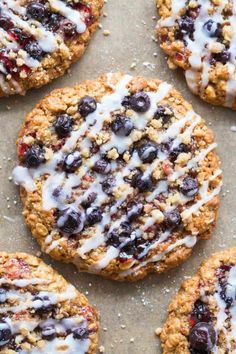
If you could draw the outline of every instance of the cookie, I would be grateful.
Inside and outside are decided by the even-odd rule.
[[[0,8],[0,97],[7,96],[14,94],[24,94],[28,89],[39,87],[64,74],[71,64],[80,58],[84,52],[93,33],[97,27],[99,17],[103,4],[103,0],[85,0],[81,1],[75,0],[7,0],[1,1]]]
[[[235,353],[235,347],[236,335],[235,328],[236,318],[235,306],[236,278],[236,247],[215,254],[203,263],[195,276],[189,279],[183,283],[181,289],[175,298],[170,304],[168,318],[162,330],[161,337],[164,354],[169,354],[173,353],[178,354],[193,354],[204,353],[209,354],[218,353],[231,354]]]
[[[0,310],[1,314],[0,325],[0,353],[5,354],[12,354],[16,353],[25,354],[54,354],[58,353],[63,354],[89,354],[96,353],[98,330],[98,317],[96,312],[88,303],[87,299],[81,294],[61,276],[39,259],[33,256],[21,253],[9,254],[0,252]]]
[[[211,104],[220,105],[236,109],[236,69],[235,64],[236,50],[235,45],[236,31],[235,26],[236,16],[235,12],[236,0],[208,0],[204,1],[200,0],[189,1],[175,0],[156,0],[161,18],[158,24],[157,30],[161,47],[169,57],[169,64],[170,68],[180,67],[184,70],[187,83],[192,92]]]
[[[179,264],[191,254],[192,248],[198,239],[206,239],[210,237],[216,221],[221,183],[221,171],[219,167],[219,160],[215,152],[216,146],[212,132],[192,108],[172,86],[159,80],[136,77],[116,73],[104,75],[94,81],[86,81],[75,87],[56,90],[40,102],[26,118],[19,135],[17,143],[19,162],[13,173],[14,181],[21,186],[21,195],[24,206],[23,214],[27,224],[44,251],[56,259],[76,264],[81,271],[96,273],[117,280],[133,280],[141,278],[150,272],[160,273]]]

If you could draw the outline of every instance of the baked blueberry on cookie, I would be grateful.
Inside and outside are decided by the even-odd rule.
[[[37,105],[35,109],[27,116],[17,142],[19,162],[13,173],[15,182],[21,186],[21,194],[24,206],[23,213],[27,224],[45,252],[57,259],[75,263],[81,271],[96,273],[117,280],[133,280],[141,278],[150,272],[160,273],[172,267],[176,266],[190,255],[192,248],[198,239],[206,239],[210,237],[216,221],[221,183],[221,174],[212,131],[205,124],[192,108],[172,86],[164,82],[116,73],[104,75],[94,81],[87,81],[73,88],[67,88],[54,91]]]
[[[236,331],[236,265],[236,247],[215,254],[203,263],[195,276],[183,283],[180,291],[170,305],[168,318],[162,330],[161,337],[164,354],[213,354],[218,353],[231,354],[235,353]]]
[[[71,64],[81,57],[88,44],[90,37],[97,27],[99,17],[103,4],[103,0],[4,0],[0,2],[0,97],[15,94],[24,94],[29,88],[39,87],[64,74]]]
[[[187,83],[191,91],[196,94],[209,103],[219,105],[230,107],[236,110],[236,67],[235,63],[236,55],[236,49],[235,45],[236,37],[236,30],[235,26],[236,18],[236,0],[169,0],[157,0],[159,11],[161,18],[158,25],[158,34],[161,47],[169,57],[169,65],[171,68],[180,67],[185,70],[185,75]]]
[[[25,354],[96,354],[98,331],[98,317],[96,312],[88,303],[87,299],[81,294],[61,276],[39,259],[30,255],[19,253],[14,254],[0,253],[0,353],[5,354],[12,354],[16,353]]]

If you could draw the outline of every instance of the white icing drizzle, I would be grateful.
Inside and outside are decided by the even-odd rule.
[[[110,84],[114,75],[108,74],[107,79],[113,91],[110,95],[105,95],[97,105],[97,109],[92,113],[88,115],[78,130],[74,130],[61,149],[53,155],[50,160],[35,169],[29,169],[19,166],[14,169],[13,176],[16,183],[24,186],[29,193],[35,189],[35,182],[43,176],[48,175],[42,187],[42,205],[45,210],[55,209],[62,210],[68,206],[77,211],[82,201],[92,193],[96,193],[97,197],[92,207],[100,207],[107,201],[108,195],[102,190],[101,183],[108,177],[98,174],[85,190],[79,190],[73,202],[67,205],[67,200],[71,198],[74,192],[95,162],[100,159],[100,153],[105,154],[113,148],[122,153],[130,149],[135,140],[136,129],[144,131],[155,114],[158,103],[168,96],[171,86],[165,83],[161,83],[156,92],[147,92],[151,102],[150,109],[144,113],[133,113],[129,116],[135,128],[128,137],[119,137],[111,131],[109,141],[100,145],[100,152],[93,155],[79,168],[77,174],[71,174],[67,175],[56,168],[58,163],[62,161],[64,156],[73,151],[76,145],[83,149],[90,149],[91,141],[86,132],[90,131],[93,135],[101,133],[106,118],[122,108],[122,99],[130,93],[127,86],[131,80],[131,76],[126,75],[116,85]],[[134,189],[125,179],[131,172],[141,167],[143,172],[143,176],[149,176],[168,159],[168,154],[158,148],[158,155],[152,164],[143,165],[137,151],[133,151],[130,159],[121,170],[117,170],[117,161],[111,161],[112,176],[115,181],[115,186],[120,190],[119,197],[110,208],[104,209],[102,221],[93,226],[93,236],[81,238],[76,257],[73,261],[78,267],[81,259],[86,259],[89,252],[97,249],[105,244],[105,234],[108,234],[128,220],[126,214],[122,214],[114,220],[112,216],[116,214],[127,198],[134,196]],[[166,130],[159,131],[156,137],[156,144],[168,143],[171,139],[172,148],[177,148],[180,144],[191,140],[194,129],[201,121],[200,117],[190,110],[183,117],[174,111],[176,117]],[[210,152],[215,148],[217,144],[211,144],[204,149],[196,151],[184,166],[180,168],[176,165],[170,174],[164,179],[157,181],[156,187],[152,192],[146,193],[145,198],[148,203],[152,203],[160,194],[168,192],[169,186],[178,179],[184,177],[191,169],[196,169]],[[195,204],[184,209],[190,216],[198,211],[200,207],[212,199],[220,192],[220,185],[209,193],[210,182],[220,175],[222,171],[218,171],[204,182],[199,192],[199,197]],[[95,272],[106,267],[110,262],[118,257],[120,251],[119,247],[108,246],[97,262],[91,266],[90,272]],[[156,224],[155,216],[149,215],[144,221],[142,226],[133,230],[131,238],[135,239],[141,237],[144,231]],[[46,238],[44,250],[49,253],[67,239],[66,235],[59,239],[54,240],[53,232]],[[160,234],[158,240],[147,246],[140,256],[144,257],[149,252],[171,236],[171,232],[167,230]],[[183,206],[193,199],[181,195],[179,205]],[[55,190],[60,188],[60,193],[58,197],[53,194]],[[176,206],[170,205],[165,211],[172,211]],[[184,241],[178,240],[184,244],[189,240],[185,236]],[[109,226],[108,230],[104,229]]]
[[[9,325],[13,336],[16,336],[18,346],[25,337],[21,334],[22,329],[30,332],[30,336],[42,322],[44,326],[49,325],[53,326],[55,332],[60,335],[51,340],[44,340],[44,344],[39,346],[38,347],[36,342],[30,349],[20,349],[17,351],[21,354],[42,354],[46,353],[55,354],[65,353],[70,354],[85,354],[89,349],[91,343],[89,337],[82,339],[75,338],[72,333],[67,333],[67,329],[72,330],[79,327],[88,328],[87,320],[82,316],[78,315],[71,317],[63,318],[59,320],[51,318],[45,321],[35,314],[24,319],[23,313],[29,313],[29,310],[33,308],[37,311],[42,305],[42,301],[36,298],[47,298],[50,303],[55,306],[65,301],[71,300],[77,298],[77,292],[73,285],[68,285],[65,291],[59,293],[46,291],[37,292],[37,295],[33,294],[24,288],[40,284],[45,285],[49,283],[49,281],[40,278],[24,279],[12,279],[0,278],[0,285],[7,285],[6,293],[1,295],[0,300],[1,304],[0,309],[1,318]],[[9,342],[7,340],[0,343],[0,349]],[[4,322],[0,322],[0,330],[5,326]],[[22,315],[17,317],[18,312]],[[13,285],[15,288],[8,287]]]
[[[225,65],[226,68],[229,74],[229,78],[226,83],[226,91],[225,106],[232,107],[236,96],[236,72],[235,68],[236,62],[235,58],[236,56],[236,23],[235,0],[232,1],[233,9],[233,14],[226,18],[221,14],[226,5],[230,3],[229,0],[221,0],[214,8],[214,12],[209,15],[209,9],[213,9],[212,2],[209,0],[198,0],[197,3],[199,6],[199,13],[196,19],[194,19],[194,28],[193,39],[188,34],[184,36],[185,44],[190,53],[189,61],[190,67],[185,73],[186,80],[191,91],[196,94],[204,93],[203,92],[209,83],[209,74],[211,66],[210,62],[211,54],[215,52],[215,47],[220,45],[216,36],[210,37],[202,26],[210,19],[216,23],[220,23],[222,25],[230,24],[233,32],[232,38],[230,39],[228,51],[231,55],[229,60]],[[174,26],[184,12],[186,5],[186,1],[172,0],[172,12],[171,16],[159,22],[159,27],[170,27]],[[222,43],[222,49],[218,51],[224,51],[225,47]]]
[[[54,33],[45,28],[40,22],[32,19],[26,19],[26,7],[21,5],[19,1],[9,0],[4,0],[1,4],[1,13],[8,18],[14,23],[14,27],[21,29],[27,34],[34,38],[45,53],[52,53],[64,47],[64,54],[69,51],[64,42],[63,37],[58,33]],[[8,51],[12,51],[17,54],[18,58],[23,59],[25,65],[31,69],[34,69],[40,66],[40,62],[31,57],[17,41],[7,33],[4,29],[0,28],[0,46],[7,51],[4,52],[4,57],[11,58]],[[87,27],[81,16],[81,14],[79,10],[66,5],[66,3],[60,0],[48,0],[51,10],[62,15],[76,25],[77,31],[80,34],[85,32]],[[7,95],[14,92],[19,93],[21,92],[21,88],[17,87],[13,79],[7,81],[6,78],[7,73],[2,64],[0,66],[0,70],[4,75],[0,75],[0,87]]]
[[[44,279],[39,278],[25,279],[17,279],[9,280],[11,279],[0,278],[0,285],[11,284],[16,286],[20,288],[23,287],[25,287],[29,285],[46,284],[48,284],[48,281]]]
[[[85,340],[79,341],[79,347],[78,344],[78,339],[77,341],[74,339],[72,334],[68,336],[64,339],[58,338],[54,339],[51,341],[47,341],[45,346],[41,349],[37,348],[30,350],[31,351],[21,350],[18,352],[21,354],[39,354],[50,353],[54,354],[58,353],[59,354],[65,352],[63,353],[74,354],[82,354],[87,353],[88,350],[90,345],[90,340]],[[65,350],[66,347],[66,352]]]

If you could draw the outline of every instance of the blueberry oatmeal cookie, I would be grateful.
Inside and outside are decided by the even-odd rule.
[[[28,89],[42,86],[57,77],[64,74],[71,64],[81,57],[85,50],[92,34],[95,30],[98,24],[99,17],[103,4],[103,0],[2,0],[0,3],[0,97],[7,96],[14,94],[24,94]]]
[[[76,264],[81,271],[96,273],[117,280],[135,280],[143,277],[150,272],[160,273],[177,265],[188,257],[198,239],[209,239],[215,225],[219,203],[219,195],[221,184],[221,172],[218,158],[215,152],[216,146],[212,132],[192,108],[172,86],[164,82],[116,73],[104,75],[94,81],[87,81],[73,88],[67,88],[54,91],[37,105],[35,109],[27,116],[19,135],[17,143],[19,162],[13,173],[14,181],[21,186],[21,195],[24,206],[23,213],[27,224],[45,252],[57,259]]]
[[[14,254],[0,253],[0,353],[5,354],[12,354],[16,353],[25,354],[86,354],[96,354],[98,331],[98,317],[96,312],[88,303],[87,299],[81,294],[61,276],[39,259],[27,254],[18,253]]]
[[[236,286],[236,247],[215,254],[203,263],[195,276],[184,282],[179,292],[170,305],[168,318],[162,330],[161,337],[164,354],[169,354],[173,353],[178,354],[211,354],[215,353],[222,354],[232,354],[236,352],[236,304],[235,300]]]
[[[212,104],[220,105],[230,107],[236,110],[236,49],[235,45],[236,39],[236,0],[157,0],[160,16],[161,17],[157,29],[161,47],[169,57],[169,67],[174,68],[179,67],[185,70],[185,75],[188,86],[193,93],[198,95],[204,100]]]

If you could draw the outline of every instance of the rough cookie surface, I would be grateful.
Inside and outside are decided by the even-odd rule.
[[[150,272],[160,273],[179,264],[191,254],[192,248],[198,239],[206,239],[210,237],[216,221],[221,183],[221,173],[212,132],[179,93],[167,83],[141,77],[133,77],[118,73],[104,75],[95,81],[87,81],[73,88],[67,88],[54,91],[37,105],[35,109],[28,115],[19,135],[17,143],[19,159],[19,166],[15,168],[13,175],[16,183],[21,185],[21,194],[24,206],[24,216],[27,224],[45,252],[57,259],[75,263],[81,271],[96,273],[117,280],[133,280],[141,278]]]
[[[42,86],[57,77],[63,75],[70,65],[81,57],[87,46],[92,34],[96,29],[103,4],[103,0],[16,0],[2,0],[0,6],[0,97],[7,96],[14,94],[24,94],[28,89]]]
[[[200,353],[207,354],[231,354],[235,353],[236,347],[236,305],[235,301],[236,283],[236,247],[215,254],[204,262],[194,277],[184,282],[178,294],[169,306],[169,313],[167,321],[162,330],[161,337],[164,354],[169,354],[173,353],[178,354],[196,354]]]
[[[170,68],[180,67],[185,70],[185,75],[188,86],[193,93],[198,95],[204,100],[212,104],[220,105],[230,107],[236,110],[236,69],[235,64],[236,50],[235,46],[236,34],[235,21],[236,23],[236,0],[231,0],[156,0],[161,18],[158,24],[157,29],[161,47],[169,57],[169,64]]]
[[[96,312],[88,303],[87,299],[81,294],[61,276],[39,259],[30,255],[21,253],[12,254],[0,253],[0,353],[5,354],[13,354],[15,353],[26,354],[95,354],[97,345],[98,335],[98,317]]]

